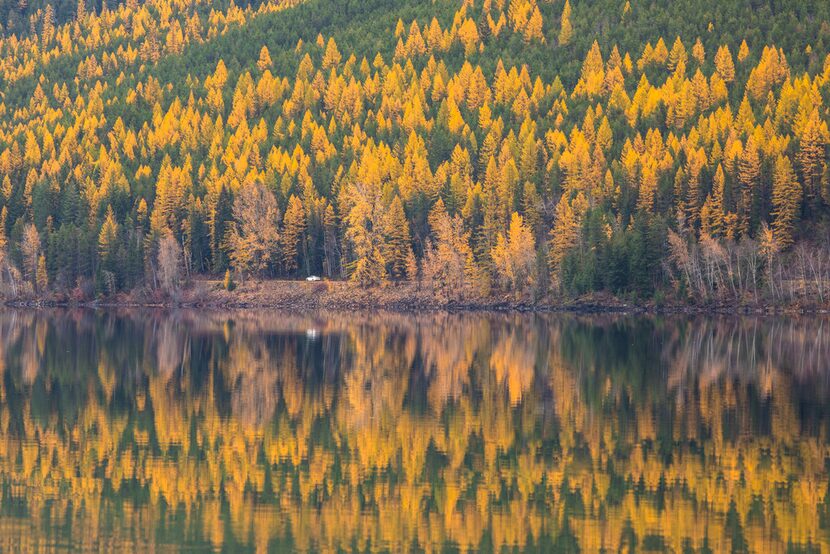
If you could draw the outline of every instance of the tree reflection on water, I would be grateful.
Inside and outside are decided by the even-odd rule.
[[[592,316],[321,314],[306,316],[261,312],[0,312],[0,550],[195,548],[318,551],[497,550],[616,549],[780,551],[792,547],[830,548],[830,498],[828,494],[830,343],[827,320]]]

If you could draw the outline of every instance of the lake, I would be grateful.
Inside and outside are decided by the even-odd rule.
[[[592,551],[627,549],[665,551],[827,551],[830,546],[830,403],[830,320],[819,318],[747,318],[470,314],[413,315],[344,313],[303,316],[274,312],[102,311],[0,311],[0,552],[90,549],[97,551],[173,550],[357,552],[448,551]]]

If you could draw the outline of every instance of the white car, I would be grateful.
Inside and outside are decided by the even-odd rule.
[[[309,282],[312,282],[321,281],[321,279],[320,277],[315,275],[310,275],[312,276],[309,276],[305,279]]]

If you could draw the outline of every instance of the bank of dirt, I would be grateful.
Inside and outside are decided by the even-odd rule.
[[[333,311],[380,310],[404,312],[429,311],[515,311],[519,312],[570,311],[587,313],[626,312],[746,314],[783,313],[824,313],[828,307],[808,304],[781,306],[759,304],[754,302],[704,305],[677,301],[659,303],[619,298],[609,294],[593,294],[573,299],[551,298],[521,298],[506,294],[463,300],[447,298],[433,292],[431,288],[409,283],[370,288],[362,288],[351,282],[333,281],[249,280],[236,284],[233,290],[227,291],[220,280],[203,278],[193,280],[188,286],[170,295],[139,290],[110,297],[80,298],[59,294],[42,297],[10,298],[1,299],[9,307],[87,306],[94,307],[167,307],[227,309],[268,308],[299,312],[323,310]]]

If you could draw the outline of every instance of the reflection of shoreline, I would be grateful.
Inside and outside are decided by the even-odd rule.
[[[28,326],[37,326],[42,334],[51,319],[61,320],[61,329],[71,320],[77,333],[90,332],[99,324],[110,334],[117,331],[107,328],[115,321],[132,326],[138,335],[151,338],[159,355],[171,359],[159,362],[158,367],[172,371],[181,361],[184,342],[193,338],[228,337],[233,334],[251,339],[257,336],[296,334],[315,341],[337,335],[355,340],[376,330],[417,339],[422,349],[439,337],[445,354],[465,342],[493,352],[493,346],[504,343],[504,330],[517,329],[518,344],[525,348],[540,346],[531,344],[558,336],[566,350],[575,333],[582,333],[600,346],[581,350],[572,363],[581,372],[602,370],[602,354],[615,357],[610,367],[624,363],[658,364],[670,370],[668,384],[678,384],[684,375],[697,375],[705,381],[716,380],[719,375],[732,375],[746,379],[774,369],[783,370],[798,378],[830,376],[830,318],[815,316],[784,317],[696,316],[602,313],[598,314],[520,314],[507,312],[457,313],[436,312],[413,315],[396,312],[345,312],[321,310],[300,314],[277,310],[195,310],[125,309],[115,310],[59,309],[37,311],[17,310],[0,311],[0,345],[14,343]],[[619,342],[627,334],[637,338],[630,346]],[[450,335],[457,344],[445,344]],[[591,345],[575,342],[571,348]],[[423,338],[433,336],[433,340],[425,343]]]
[[[608,316],[472,314],[292,314],[268,312],[75,312],[1,313],[0,484],[9,484],[29,514],[49,513],[49,522],[71,519],[94,540],[107,540],[97,523],[69,507],[74,497],[114,518],[137,514],[119,526],[169,524],[176,514],[160,506],[183,506],[192,540],[221,545],[252,540],[258,545],[289,536],[306,550],[335,550],[359,542],[400,552],[414,543],[434,547],[448,542],[474,550],[486,541],[497,546],[524,545],[568,532],[588,551],[618,545],[630,526],[639,540],[655,535],[677,550],[686,538],[699,548],[706,536],[714,550],[728,549],[736,519],[752,551],[780,550],[789,536],[798,544],[828,542],[821,530],[819,507],[828,484],[824,460],[830,453],[821,430],[830,427],[830,415],[821,402],[826,321],[818,319],[699,319]],[[319,331],[311,342],[307,330]]]

